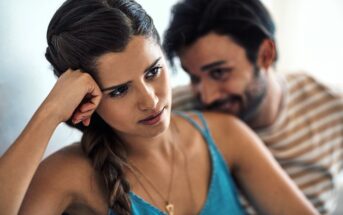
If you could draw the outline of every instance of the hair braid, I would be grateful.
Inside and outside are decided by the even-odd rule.
[[[130,202],[128,194],[130,187],[128,182],[125,178],[123,169],[126,165],[126,152],[121,141],[107,124],[95,113],[92,119],[90,127],[85,130],[81,142],[82,148],[83,150],[91,160],[94,167],[103,178],[108,194],[109,207],[117,213],[121,215],[130,215]]]

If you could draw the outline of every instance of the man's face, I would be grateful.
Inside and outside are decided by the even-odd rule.
[[[193,88],[199,96],[200,99],[203,104],[205,109],[235,114],[243,120],[248,121],[252,119],[257,115],[267,91],[267,82],[265,72],[259,70],[258,66],[250,62],[247,58],[245,50],[235,42],[228,36],[210,33],[198,39],[198,40],[193,44],[181,50],[179,54],[180,60],[183,68],[190,76]]]

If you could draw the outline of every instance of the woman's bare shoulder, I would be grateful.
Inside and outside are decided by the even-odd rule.
[[[55,175],[62,174],[62,175],[67,173],[73,176],[77,176],[77,174],[84,175],[85,172],[92,172],[93,170],[91,162],[82,150],[80,143],[74,143],[64,147],[50,155],[42,161],[39,167],[38,171],[47,171],[51,174]]]
[[[258,138],[254,132],[243,122],[235,116],[229,114],[215,113],[209,112],[203,114],[207,122],[212,136],[216,144],[229,164],[233,164],[235,160],[237,160],[240,155],[241,148],[244,144],[242,143],[250,142],[254,142],[258,140]]]
[[[247,125],[234,115],[221,113],[208,112],[204,112],[203,114],[206,121],[211,131],[211,133],[224,136],[230,136],[232,140],[233,139],[237,139],[235,138],[241,139],[242,134],[250,135],[251,134],[251,130]]]
[[[240,126],[239,124],[241,123],[240,119],[239,119],[235,116],[230,114],[215,112],[203,112],[203,114],[205,118],[208,123],[214,126],[221,126],[223,125],[231,127],[235,127]]]
[[[209,128],[212,135],[215,136],[224,136],[222,137],[230,136],[232,140],[239,136],[244,130],[248,129],[244,123],[239,120],[239,119],[232,115],[220,113],[210,112],[201,112]],[[176,122],[180,130],[181,130],[189,136],[190,133],[195,134],[200,132],[190,123],[185,123],[185,118],[177,114],[172,116],[172,121]],[[185,112],[183,113],[193,120],[201,127],[203,126],[201,120],[198,115],[194,112]]]
[[[86,210],[102,211],[106,208],[105,195],[103,191],[102,184],[99,176],[93,168],[91,162],[83,152],[80,143],[74,143],[63,148],[50,155],[42,161],[37,170],[32,181],[23,205],[24,210],[39,209],[43,201],[47,208],[54,208],[54,204],[59,204],[59,209],[56,210],[68,211],[76,206],[83,208]]]
[[[93,168],[91,160],[89,159],[83,151],[80,143],[75,143],[62,148],[49,156],[41,163],[37,171],[38,181],[42,179],[48,181],[55,186],[59,186],[59,187],[67,192],[72,193],[76,195],[89,195],[90,193],[102,195],[101,191],[102,189],[102,181],[97,171]]]

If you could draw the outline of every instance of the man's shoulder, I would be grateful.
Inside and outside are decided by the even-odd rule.
[[[342,100],[343,98],[343,90],[332,84],[328,82],[326,82],[315,76],[305,71],[299,71],[295,72],[290,72],[282,74],[287,85],[288,90],[291,94],[295,93],[312,91],[315,89],[316,93],[323,93],[329,96],[333,99],[338,99]]]
[[[286,82],[289,83],[293,83],[295,82],[299,84],[305,85],[311,83],[320,83],[315,76],[306,71],[294,71],[292,72],[285,72],[281,73],[281,76],[283,76]]]

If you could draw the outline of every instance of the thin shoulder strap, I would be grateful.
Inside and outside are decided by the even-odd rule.
[[[198,111],[191,111],[191,112],[196,114],[200,120],[201,122],[201,124],[200,124],[197,122],[186,113],[181,111],[175,111],[173,112],[179,115],[188,121],[194,126],[203,134],[207,135],[209,133],[209,129],[207,124],[202,113]]]

